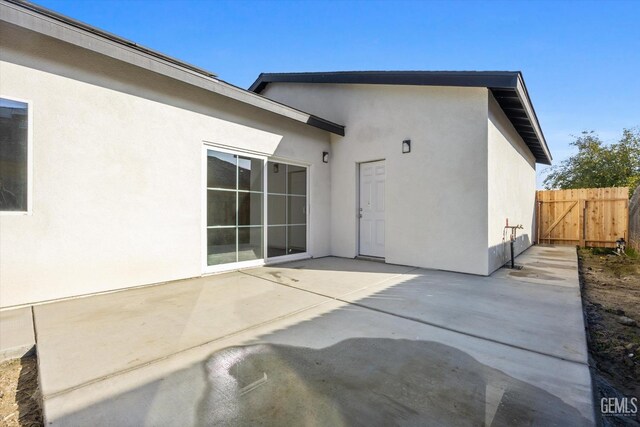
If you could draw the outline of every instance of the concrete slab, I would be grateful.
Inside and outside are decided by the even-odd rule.
[[[43,378],[47,421],[55,425],[182,425],[238,424],[283,425],[419,424],[474,425],[591,425],[593,421],[590,374],[579,343],[585,338],[583,325],[563,312],[574,312],[580,298],[567,280],[547,280],[545,284],[503,276],[504,271],[488,278],[391,266],[376,263],[329,258],[282,265],[84,299],[43,307],[35,312],[38,337],[47,343],[40,351]],[[532,262],[540,262],[542,248],[533,248]],[[560,332],[553,329],[553,318],[561,319]]]
[[[579,289],[577,255],[575,247],[542,245],[533,247],[521,254],[517,259],[517,265],[522,266],[522,270],[502,269],[498,270],[491,276],[495,278],[502,278],[517,282],[532,283],[544,285],[563,286],[575,289]]]
[[[134,371],[107,379],[45,401],[47,413],[54,425],[170,425],[386,425],[390,424],[474,426],[481,425],[591,425],[590,374],[585,366],[471,337],[335,301],[258,328],[180,354]]]
[[[33,327],[31,307],[25,307],[23,308],[9,309],[0,311],[0,361],[21,357],[29,352],[33,349],[35,344],[34,329]]]
[[[498,278],[432,271],[413,272],[412,278],[390,286],[378,285],[347,295],[344,299],[362,306],[391,313],[448,329],[573,361],[587,363],[587,354],[579,286],[576,282],[574,287],[535,284]]]
[[[325,298],[236,272],[170,283],[161,285],[37,306],[35,312],[42,391],[45,397],[121,371],[125,371],[178,352],[322,303]]]
[[[246,270],[243,272],[271,281],[335,298],[379,284],[399,279],[404,280],[402,276],[416,269],[415,267],[411,267],[388,264],[379,262],[332,257],[324,257]]]
[[[388,265],[372,262],[331,257],[251,270],[246,272],[293,287],[320,293],[371,308],[392,313],[464,333],[583,363],[588,360],[577,267],[577,256],[574,248],[544,246],[532,248],[517,257],[520,270],[500,269],[489,277]]]

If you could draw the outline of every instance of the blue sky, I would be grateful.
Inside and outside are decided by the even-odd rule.
[[[163,0],[101,1],[37,0],[36,3],[214,72],[223,80],[247,88],[261,72],[352,70],[521,70],[556,164],[572,153],[569,142],[583,130],[595,130],[607,142],[615,142],[624,128],[640,126],[640,1],[345,1],[173,1]]]

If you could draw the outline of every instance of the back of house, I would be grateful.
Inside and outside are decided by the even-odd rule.
[[[388,263],[488,275],[505,262],[505,220],[522,226],[515,246],[518,254],[532,244],[535,208],[535,166],[552,160],[520,72],[378,72],[262,74],[249,91],[230,85],[209,72],[37,6],[5,0],[0,8],[0,308],[10,308],[290,260],[329,256],[374,258]]]
[[[257,93],[346,125],[344,137],[332,137],[332,254],[345,257],[364,255],[380,256],[391,263],[485,275],[494,271],[505,263],[509,249],[505,247],[511,231],[505,228],[506,222],[524,227],[518,231],[514,252],[519,253],[532,244],[535,212],[536,163],[550,164],[551,158],[520,72],[471,72],[380,71],[370,72],[291,73],[262,74],[250,88]],[[368,220],[370,200],[381,205],[383,213],[376,213],[372,221]]]

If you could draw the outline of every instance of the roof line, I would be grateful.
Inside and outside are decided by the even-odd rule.
[[[430,86],[472,87],[485,87],[491,92],[509,120],[530,150],[538,163],[551,164],[552,157],[549,150],[543,133],[520,71],[338,71],[334,72],[263,73],[262,72],[248,90],[260,93],[271,83],[344,84],[376,84],[399,85]]]
[[[305,112],[246,90],[221,80],[213,73],[150,49],[146,48],[128,40],[29,2],[20,0],[0,0],[0,20],[95,52],[168,77],[257,108],[339,135],[344,136],[344,126]]]
[[[250,86],[249,90],[259,93],[270,83],[284,82],[291,83],[326,83],[349,84],[384,84],[407,85],[434,85],[441,84],[445,86],[487,87],[487,82],[491,82],[491,87],[498,87],[510,88],[514,87],[519,71],[381,71],[347,71],[313,72],[271,73],[261,73],[254,83]]]
[[[145,47],[127,39],[85,23],[77,20],[44,7],[25,0],[4,0],[15,5],[16,5],[72,26],[118,43],[122,44],[146,54],[171,63],[209,77],[216,77],[218,76],[214,73],[167,55],[155,50]]]
[[[539,122],[535,108],[531,100],[523,77],[520,71],[519,76],[519,82],[521,85],[528,104],[530,106],[532,115],[534,120],[534,125],[536,125],[540,134],[542,138],[542,143],[543,141],[542,147],[545,151],[549,159],[552,160],[553,158],[546,143],[546,139],[543,132]]]

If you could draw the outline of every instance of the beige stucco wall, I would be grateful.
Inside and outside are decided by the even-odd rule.
[[[503,245],[503,234],[507,217],[510,225],[522,224],[525,229],[517,230],[517,240],[513,251],[518,254],[531,245],[533,240],[535,207],[536,173],[534,157],[505,115],[492,95],[489,95],[488,138],[488,214],[489,272],[496,270],[510,257],[509,232],[505,237],[506,245]]]
[[[292,84],[269,84],[263,95],[347,126],[345,137],[332,136],[331,152],[332,202],[331,221],[332,254],[351,258],[358,254],[357,183],[357,166],[359,162],[386,159],[386,262],[487,275],[488,256],[487,247],[487,101],[488,91],[484,88],[431,87],[367,85]],[[401,143],[404,139],[412,139],[412,153],[402,154]]]
[[[31,215],[0,216],[0,307],[10,306],[202,275],[202,141],[240,147],[310,164],[310,253],[314,256],[329,255],[330,249],[330,168],[321,162],[322,151],[327,151],[330,145],[328,133],[320,130],[70,45],[2,23],[0,27],[0,95],[31,101],[33,114],[33,210]]]

